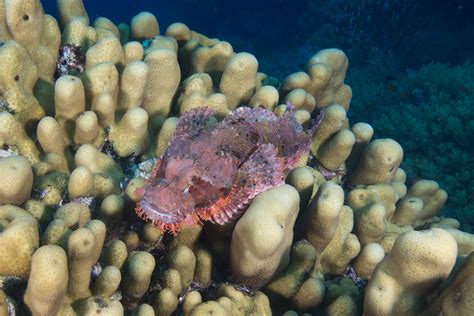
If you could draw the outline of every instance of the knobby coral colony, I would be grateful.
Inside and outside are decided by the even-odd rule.
[[[349,60],[340,49],[323,49],[310,58],[305,70],[291,74],[276,86],[270,77],[258,71],[258,60],[250,53],[235,53],[230,43],[206,37],[179,23],[171,24],[162,35],[155,15],[142,11],[127,24],[117,25],[102,16],[91,23],[81,0],[58,0],[59,21],[44,13],[39,0],[0,1],[0,61],[0,314],[65,315],[259,315],[309,313],[336,315],[421,315],[474,315],[474,235],[461,231],[459,221],[438,215],[448,196],[435,181],[421,179],[407,186],[405,172],[399,167],[404,155],[401,146],[393,139],[372,139],[374,132],[370,124],[349,122],[347,118],[353,91],[344,81]]]
[[[312,133],[317,126],[315,123],[306,133],[297,121],[290,106],[283,116],[277,117],[273,112],[259,108],[240,107],[229,114],[215,126],[207,126],[213,113],[209,109],[200,108],[186,112],[181,116],[169,145],[164,154],[157,162],[152,174],[143,188],[138,189],[138,194],[142,197],[136,208],[137,213],[140,217],[150,220],[164,231],[171,231],[174,235],[183,224],[191,226],[202,220],[208,220],[221,225],[230,222],[241,214],[256,195],[269,189],[283,184],[285,176],[309,150]]]

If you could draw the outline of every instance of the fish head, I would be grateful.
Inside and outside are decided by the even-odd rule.
[[[179,184],[174,182],[161,181],[156,184],[145,187],[139,205],[142,212],[143,217],[156,223],[175,224],[180,223],[186,216],[186,214],[190,214],[194,208],[194,204],[191,197],[189,195],[186,188],[181,188]]]
[[[164,177],[155,179],[151,181],[141,189],[137,190],[141,197],[137,207],[137,214],[141,217],[151,221],[167,230],[177,230],[184,225],[192,225],[199,221],[199,215],[198,210],[204,210],[209,207],[219,198],[225,195],[227,191],[224,189],[211,183],[207,175],[194,163],[185,159],[177,159],[168,161],[165,170]]]

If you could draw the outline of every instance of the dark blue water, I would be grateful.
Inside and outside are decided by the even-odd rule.
[[[96,17],[104,16],[116,23],[129,22],[134,15],[141,11],[150,11],[157,17],[163,32],[173,22],[183,22],[192,29],[212,37],[217,37],[231,42],[236,51],[248,51],[258,56],[264,70],[274,70],[274,75],[281,77],[305,63],[307,59],[314,51],[329,46],[336,46],[344,49],[354,63],[365,63],[358,50],[362,44],[368,51],[372,45],[383,50],[389,49],[396,50],[399,56],[406,59],[405,63],[411,67],[435,60],[460,63],[474,56],[474,21],[474,0],[443,1],[425,0],[416,1],[406,0],[325,0],[319,1],[297,0],[243,0],[235,2],[214,0],[132,1],[119,0],[115,1],[83,0],[92,22]],[[56,1],[48,0],[42,2],[46,12],[56,15]],[[278,69],[272,64],[279,63]]]

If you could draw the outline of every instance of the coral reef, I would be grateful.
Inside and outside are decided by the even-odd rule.
[[[437,63],[432,63],[415,70],[403,73],[389,81],[381,80],[375,85],[361,78],[372,77],[373,70],[353,75],[353,81],[360,93],[354,96],[352,118],[356,119],[360,117],[357,111],[362,108],[367,109],[367,119],[372,122],[377,137],[387,137],[396,133],[397,138],[406,153],[401,165],[406,172],[410,182],[421,178],[435,178],[441,187],[449,192],[449,197],[441,214],[459,219],[463,229],[469,232],[474,232],[473,211],[470,205],[473,195],[472,174],[470,167],[473,163],[472,142],[472,125],[473,113],[469,110],[473,103],[472,92],[474,88],[472,81],[474,77],[474,66],[469,63],[454,67]]]
[[[129,24],[116,25],[102,16],[91,22],[81,0],[58,0],[60,23],[44,13],[39,0],[0,1],[0,77],[0,176],[3,182],[0,192],[0,313],[43,315],[208,315],[258,315],[312,313],[326,313],[330,315],[472,314],[474,235],[461,231],[459,220],[439,216],[449,194],[435,181],[420,178],[410,184],[401,165],[407,155],[394,139],[372,139],[375,131],[369,124],[349,122],[348,116],[353,90],[344,82],[349,58],[339,49],[325,49],[315,53],[308,61],[306,69],[289,75],[280,85],[272,86],[270,77],[258,71],[258,60],[250,53],[235,53],[230,43],[195,32],[181,22],[170,25],[162,35],[158,20],[149,12],[139,13]],[[133,211],[138,202],[144,210],[188,222],[174,235],[165,231],[171,227],[143,220]],[[60,47],[79,47],[86,60],[72,74],[60,52]],[[243,197],[229,204],[217,203],[236,182]],[[210,200],[217,211],[234,210],[225,216],[212,212],[197,219],[190,214],[200,207],[209,208]],[[178,201],[189,194],[193,199],[189,205]],[[177,182],[175,187],[162,186],[169,178]],[[54,73],[58,66],[65,65],[66,73]],[[237,171],[245,170],[245,177],[239,178]],[[191,177],[198,170],[200,179]]]

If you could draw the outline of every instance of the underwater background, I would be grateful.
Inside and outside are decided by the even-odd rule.
[[[25,315],[144,316],[163,315],[264,316],[417,315],[474,316],[474,98],[474,1],[357,0],[309,1],[172,1],[0,0],[0,315]]]
[[[348,115],[353,122],[362,121],[371,124],[376,132],[374,138],[392,137],[404,147],[405,157],[401,166],[412,181],[421,178],[433,179],[450,194],[443,211],[444,215],[459,219],[464,230],[474,232],[474,91],[474,66],[471,60],[474,55],[474,1],[396,0],[323,0],[319,1],[285,0],[260,1],[243,0],[232,2],[214,0],[132,1],[105,1],[83,0],[92,21],[99,16],[106,16],[116,23],[127,22],[139,11],[150,11],[158,18],[162,32],[173,22],[182,22],[198,32],[230,42],[236,52],[248,51],[259,59],[259,70],[275,77],[275,86],[288,74],[303,69],[307,60],[320,49],[334,47],[342,49],[349,56],[349,69],[346,80],[353,90],[353,97]],[[45,11],[57,17],[55,0],[42,1]]]

